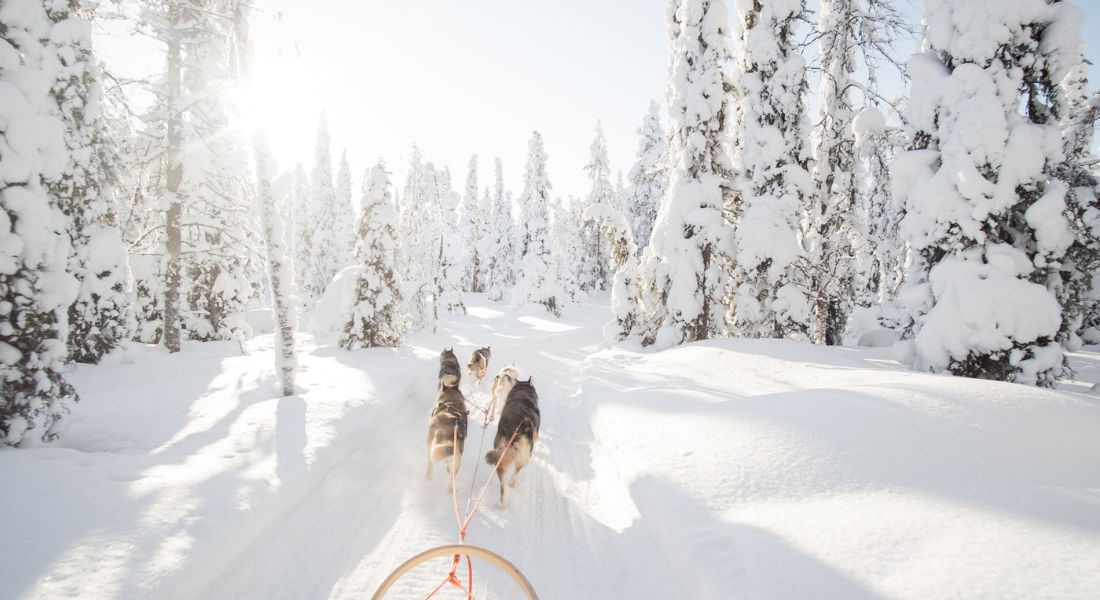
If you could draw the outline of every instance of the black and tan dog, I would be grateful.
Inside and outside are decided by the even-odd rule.
[[[520,381],[515,383],[508,395],[503,408],[494,441],[494,449],[487,453],[485,458],[489,465],[496,465],[496,472],[500,485],[500,507],[505,508],[505,475],[509,467],[514,467],[514,472],[509,485],[514,488],[518,483],[518,472],[528,464],[535,444],[539,437],[540,416],[537,393],[533,385],[533,381],[530,377],[526,382]],[[503,451],[514,431],[515,437],[511,445]]]
[[[435,405],[430,418],[427,439],[428,450],[427,479],[431,480],[434,462],[446,458],[447,472],[450,473],[453,465],[456,477],[461,463],[461,459],[467,434],[468,414],[465,398],[456,386],[441,385]],[[453,491],[452,485],[449,479],[448,490]]]
[[[452,349],[446,349],[441,353],[440,358],[439,381],[441,386],[458,388],[461,378],[461,373],[460,364]]]
[[[476,382],[480,383],[486,376],[489,364],[489,360],[491,352],[489,346],[476,349],[472,354],[467,366],[470,373]]]

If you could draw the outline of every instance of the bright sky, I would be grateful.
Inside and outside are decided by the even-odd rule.
[[[415,142],[426,159],[451,168],[454,189],[463,190],[469,155],[480,155],[480,187],[491,185],[493,157],[504,160],[506,187],[519,195],[530,132],[537,128],[544,136],[554,194],[584,196],[589,188],[584,169],[597,120],[604,124],[613,172],[621,169],[625,174],[633,163],[638,127],[651,99],[663,101],[667,72],[667,44],[664,21],[665,0],[555,0],[551,2],[484,0],[359,0],[257,0],[252,31],[257,54],[249,117],[266,126],[281,166],[289,171],[298,160],[311,168],[319,112],[326,110],[333,138],[333,161],[347,149],[358,199],[362,171],[382,156],[402,184],[410,146]],[[128,43],[104,38],[98,48],[107,63],[129,72],[159,68],[161,58],[147,52],[135,53]],[[1090,76],[1095,89],[1100,79],[1100,1],[1086,0],[1077,2],[1087,14],[1081,36],[1094,42],[1087,52],[1094,62]],[[919,16],[919,0],[911,12]]]

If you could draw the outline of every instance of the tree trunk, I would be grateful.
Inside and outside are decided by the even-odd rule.
[[[177,28],[179,19],[178,9],[172,7],[169,18],[171,30],[168,42],[167,67],[168,91],[167,106],[168,110],[167,133],[167,184],[168,206],[166,218],[166,247],[168,257],[165,276],[164,309],[164,345],[169,352],[179,352],[181,335],[180,318],[181,256],[181,206],[179,193],[182,176],[182,166],[179,104],[181,84],[181,65],[179,32]]]

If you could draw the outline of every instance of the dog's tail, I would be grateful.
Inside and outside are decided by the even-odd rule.
[[[487,464],[495,466],[500,461],[502,452],[505,448],[495,448],[489,451],[485,456]]]

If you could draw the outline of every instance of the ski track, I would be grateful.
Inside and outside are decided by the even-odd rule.
[[[473,347],[492,344],[490,376],[507,364],[516,363],[523,377],[534,376],[542,414],[541,435],[531,464],[521,472],[519,486],[507,489],[507,509],[497,507],[498,483],[483,454],[490,449],[497,424],[490,424],[481,447],[483,419],[471,407],[469,430],[457,483],[460,513],[489,479],[488,488],[467,533],[467,543],[493,550],[518,566],[543,598],[620,597],[628,593],[660,598],[683,596],[684,587],[668,577],[668,564],[644,527],[622,526],[622,515],[637,511],[613,469],[594,469],[594,463],[610,464],[588,426],[588,413],[577,393],[586,356],[598,348],[600,326],[575,328],[547,326],[541,317],[506,316],[494,309],[475,305],[471,315],[448,322],[439,336],[416,336],[412,343],[432,348],[454,346],[463,364]],[[435,393],[435,361],[425,361],[423,378],[417,381],[410,396],[402,399],[365,433],[361,444],[327,473],[318,486],[224,571],[200,595],[204,598],[370,598],[385,576],[407,558],[432,547],[457,542],[457,526],[445,468],[438,462],[431,481],[425,481],[425,432]],[[423,598],[446,577],[451,559],[443,557],[417,567],[399,581],[386,598]],[[481,561],[474,561],[475,596],[479,598],[514,598],[522,594],[506,574]],[[468,376],[462,388],[481,407],[488,403],[489,379],[471,394]],[[638,556],[639,545],[655,548],[644,562],[618,560],[624,556]],[[436,598],[466,597],[449,585]],[[465,560],[458,576],[466,581]],[[602,320],[607,314],[597,309],[593,312]]]

